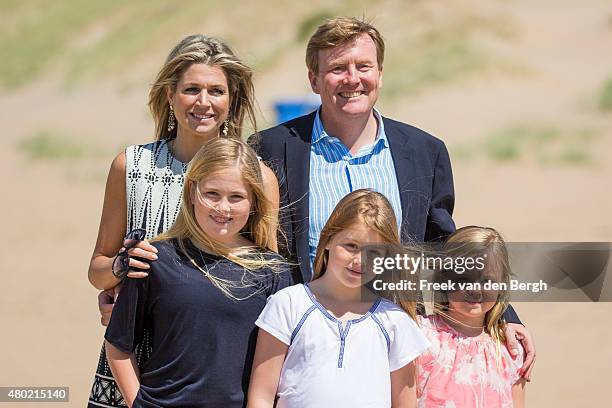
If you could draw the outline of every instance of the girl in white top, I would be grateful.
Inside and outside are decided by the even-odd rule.
[[[289,287],[270,297],[256,324],[260,328],[248,397],[248,407],[272,407],[278,396],[277,407],[416,407],[415,369],[414,360],[430,346],[414,321],[414,303],[405,311],[391,302],[372,296],[365,299],[362,293],[361,247],[368,244],[399,243],[395,217],[391,206],[383,195],[369,190],[358,190],[343,198],[336,207],[322,231],[314,263],[314,281],[308,284]]]

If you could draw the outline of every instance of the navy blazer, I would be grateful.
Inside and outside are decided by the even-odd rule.
[[[415,127],[383,117],[383,121],[393,160],[399,186],[402,209],[401,238],[403,243],[441,241],[456,230],[452,216],[454,205],[454,190],[450,159],[444,142]],[[309,256],[309,192],[310,154],[312,131],[316,112],[280,124],[250,137],[249,142],[268,166],[274,171],[278,179],[280,192],[280,207],[279,222],[282,230],[279,239],[279,252],[298,264],[293,270],[293,282],[308,282],[312,280]],[[505,321],[521,324],[520,318],[510,305],[504,314]]]
[[[443,240],[456,229],[452,216],[454,204],[454,187],[449,155],[442,141],[415,127],[382,117],[396,172],[402,209],[401,237],[403,242],[417,242]],[[309,195],[310,153],[312,132],[315,116],[314,112],[265,130],[250,138],[250,142],[260,156],[275,172],[279,182],[281,211],[279,221],[285,237],[279,237],[279,248],[282,254],[297,262],[299,267],[294,274],[296,281],[309,282],[312,278],[309,259]]]

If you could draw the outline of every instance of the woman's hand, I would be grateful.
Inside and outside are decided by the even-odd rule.
[[[130,268],[150,269],[149,261],[154,261],[158,259],[157,254],[157,249],[147,241],[145,240],[140,242],[128,251],[130,257],[129,262]],[[121,287],[121,282],[114,287],[100,292],[98,296],[98,302],[101,319],[101,324],[108,327],[112,313],[113,308]],[[135,271],[130,269],[126,277],[134,279],[144,278],[148,276],[148,272],[142,271]],[[134,256],[140,258],[135,260]],[[124,240],[124,245],[127,243]]]
[[[130,269],[127,275],[128,278],[144,278],[148,276],[148,272],[144,271],[136,271],[131,268],[135,268],[147,270],[150,268],[149,262],[157,260],[158,258],[157,254],[158,250],[146,240],[145,240],[139,242],[128,250],[129,260],[129,265]],[[128,240],[124,240],[124,245],[127,245]],[[120,250],[123,251],[124,247]]]

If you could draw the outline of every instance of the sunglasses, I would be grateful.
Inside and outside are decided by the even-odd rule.
[[[129,262],[130,258],[128,252],[131,249],[146,238],[146,229],[139,228],[131,231],[125,236],[124,241],[123,250],[119,252],[113,261],[112,268],[112,272],[115,277],[121,280],[124,279],[129,271]]]

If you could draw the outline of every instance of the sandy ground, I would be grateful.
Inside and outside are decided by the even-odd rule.
[[[0,208],[6,233],[0,236],[2,283],[0,302],[0,386],[70,386],[70,406],[82,406],[87,399],[104,331],[98,321],[96,291],[87,281],[86,270],[95,239],[101,209],[105,176],[113,156],[125,145],[149,140],[153,128],[146,109],[147,82],[120,93],[115,83],[88,84],[69,92],[62,91],[51,76],[13,93],[0,95],[0,121],[5,131],[0,142],[2,197]],[[612,116],[596,111],[596,95],[603,81],[612,75],[610,4],[596,0],[589,2],[499,2],[495,6],[512,18],[521,34],[508,42],[491,45],[504,57],[520,62],[521,70],[492,69],[453,82],[428,88],[421,94],[381,104],[384,114],[416,125],[444,139],[451,149],[466,144],[478,147],[490,132],[516,124],[541,123],[571,132],[588,127],[597,135],[589,149],[590,161],[582,164],[538,162],[528,155],[514,162],[498,162],[479,154],[466,158],[452,155],[457,201],[455,216],[458,225],[475,224],[496,226],[510,241],[612,241],[612,163],[606,158],[612,147]],[[521,317],[534,335],[539,353],[533,381],[527,388],[527,405],[541,407],[608,406],[604,387],[609,386],[612,352],[611,303],[532,303],[515,305]],[[290,51],[282,61],[257,80],[257,93],[264,112],[270,117],[270,102],[281,95],[296,96],[308,91],[300,51]],[[80,160],[31,160],[17,145],[40,129],[57,129],[90,149]]]

